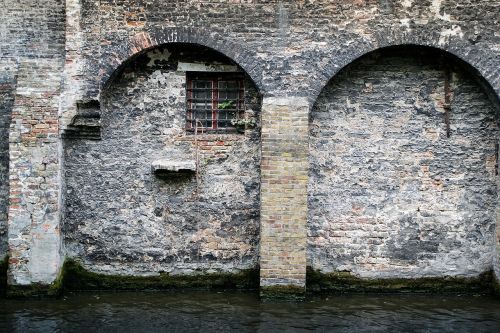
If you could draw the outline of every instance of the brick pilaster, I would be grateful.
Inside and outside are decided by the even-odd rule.
[[[32,59],[24,61],[19,64],[18,78],[9,136],[10,165],[9,170],[10,188],[8,218],[8,235],[9,261],[8,282],[9,286],[50,285],[57,277],[62,263],[61,248],[59,190],[60,190],[59,171],[60,157],[58,131],[58,116],[61,61],[55,60]]]
[[[308,117],[309,105],[306,98],[294,97],[265,97],[263,101],[262,114],[262,154],[261,177],[261,232],[260,255],[260,283],[263,294],[278,292],[305,292],[306,264],[306,233],[307,211],[308,155]]]

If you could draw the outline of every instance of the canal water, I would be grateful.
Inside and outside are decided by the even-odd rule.
[[[59,299],[37,300],[12,300],[0,299],[0,332],[154,332],[350,332],[491,332],[500,333],[500,301],[489,296],[469,295],[345,295],[309,296],[306,301],[297,303],[283,302],[261,302],[256,293],[231,292],[123,292],[119,293],[97,292],[68,294]]]

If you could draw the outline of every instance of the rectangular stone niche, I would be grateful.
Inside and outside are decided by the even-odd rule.
[[[178,175],[193,174],[196,172],[196,162],[193,160],[185,160],[181,161],[160,159],[161,160],[156,160],[152,162],[151,167],[152,172],[158,175],[163,174],[173,175],[180,174]]]
[[[97,100],[86,100],[84,101],[77,101],[77,114],[72,118],[71,122],[62,133],[63,138],[68,139],[78,139],[101,140],[101,117],[100,102]]]

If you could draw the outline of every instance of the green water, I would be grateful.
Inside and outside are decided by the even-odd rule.
[[[277,302],[261,302],[256,292],[178,292],[126,292],[120,293],[104,292],[67,294],[59,299],[37,300],[0,300],[0,332],[283,332],[476,332],[500,332],[500,301],[489,296],[459,295],[348,295],[310,296],[306,301],[297,303]]]

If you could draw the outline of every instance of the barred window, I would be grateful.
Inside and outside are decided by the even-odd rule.
[[[235,132],[234,122],[244,117],[244,81],[242,76],[234,73],[188,73],[187,80],[187,97],[186,130],[191,131],[197,130],[202,131],[227,132]]]

